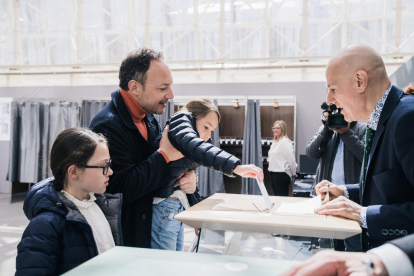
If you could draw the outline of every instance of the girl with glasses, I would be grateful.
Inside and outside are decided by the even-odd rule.
[[[122,245],[120,218],[120,211],[122,198],[120,194],[104,194],[109,178],[113,173],[110,167],[111,162],[107,142],[103,136],[82,128],[69,128],[60,133],[53,144],[50,155],[50,166],[53,176],[38,183],[32,187],[26,196],[23,209],[30,222],[23,234],[22,239],[18,246],[18,253],[16,261],[16,275],[59,275],[106,251],[117,245]]]

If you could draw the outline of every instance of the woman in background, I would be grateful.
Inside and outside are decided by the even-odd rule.
[[[269,166],[269,171],[271,176],[271,180],[273,191],[275,196],[289,196],[289,185],[293,177],[293,176],[297,176],[296,173],[297,166],[296,164],[291,141],[287,135],[286,123],[282,120],[279,120],[274,123],[272,128],[274,139],[268,154]]]

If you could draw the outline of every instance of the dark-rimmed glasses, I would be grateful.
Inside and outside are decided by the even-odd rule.
[[[108,172],[109,168],[110,168],[112,163],[112,159],[109,160],[109,161],[104,164],[100,166],[87,166],[86,164],[85,168],[102,168],[103,170],[103,175],[106,175]]]

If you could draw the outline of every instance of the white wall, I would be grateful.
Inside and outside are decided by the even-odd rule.
[[[10,193],[10,186],[8,181],[6,181],[7,172],[8,172],[9,142],[7,141],[0,141],[0,193]]]
[[[233,96],[237,97],[244,96],[252,96],[295,95],[297,103],[297,144],[298,156],[305,153],[305,148],[307,143],[316,132],[321,123],[320,119],[321,113],[320,104],[326,100],[326,86],[324,82],[310,82],[284,83],[278,82],[276,83],[220,83],[198,84],[177,84],[173,85],[173,91],[176,96]],[[0,97],[12,97],[15,99],[63,99],[68,100],[99,99],[110,98],[110,94],[118,88],[117,86],[64,86],[60,87],[0,87]],[[0,191],[5,190],[6,184],[8,189],[8,184],[5,180],[8,162],[8,154],[3,154],[8,148],[9,142],[0,142],[1,155],[0,160]]]

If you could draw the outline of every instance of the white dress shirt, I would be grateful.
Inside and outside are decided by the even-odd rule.
[[[92,229],[93,235],[98,249],[98,253],[100,254],[116,246],[115,245],[111,229],[109,223],[107,219],[100,208],[95,202],[96,198],[93,193],[89,193],[91,199],[81,201],[75,198],[75,197],[63,190],[62,189],[62,194],[68,199],[73,202],[85,218]]]
[[[414,269],[412,264],[409,258],[401,249],[396,246],[392,244],[385,244],[381,246],[373,249],[367,252],[373,253],[381,259],[385,266],[388,272],[388,276],[410,276],[414,275]]]
[[[297,166],[294,155],[293,151],[293,147],[290,139],[286,137],[282,137],[278,142],[274,141],[273,142],[269,150],[268,156],[269,164],[269,172],[285,172],[291,177],[296,174],[296,170]]]

